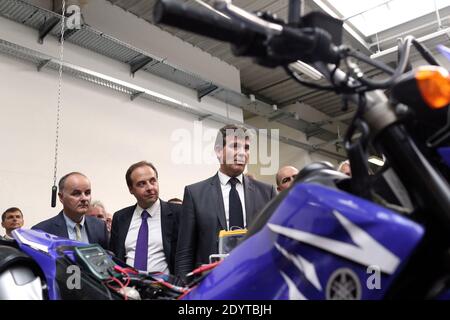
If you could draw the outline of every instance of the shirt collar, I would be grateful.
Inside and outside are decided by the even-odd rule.
[[[225,186],[228,182],[232,178],[220,171],[218,171],[218,176],[221,184]],[[243,184],[243,175],[242,173],[236,177],[240,183],[241,184]]]
[[[14,238],[9,236],[8,234],[5,234],[4,239],[9,240],[14,240]]]
[[[69,228],[69,229],[73,230],[75,227],[77,223],[75,222],[71,219],[63,212],[63,215],[66,222],[66,224]],[[85,217],[83,214],[81,222],[79,223],[82,229],[84,226],[85,221]]]
[[[160,205],[161,207],[160,199],[158,199],[151,207],[146,209],[147,212],[149,213],[150,217],[154,217],[156,215],[160,212]],[[144,209],[137,204],[135,211],[135,214],[141,217],[141,215],[144,210]]]

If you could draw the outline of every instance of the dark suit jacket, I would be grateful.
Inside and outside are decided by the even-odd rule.
[[[168,203],[161,200],[161,222],[163,243],[163,247],[167,263],[171,274],[174,274],[175,256],[178,233],[178,220],[181,213],[181,205],[172,203]],[[113,217],[111,230],[110,243],[110,250],[115,253],[117,258],[125,262],[126,258],[125,255],[126,251],[125,246],[125,241],[136,205],[134,205],[123,209],[115,213]]]
[[[105,249],[108,249],[108,232],[105,223],[101,220],[97,218],[85,215],[85,224],[87,235],[90,243],[92,244],[96,243],[100,245]],[[62,210],[58,215],[54,217],[39,223],[31,228],[37,230],[41,230],[48,233],[61,237],[65,238],[69,238],[68,234],[67,227]]]
[[[208,179],[192,185],[185,187],[183,206],[183,211],[181,216],[176,259],[176,275],[183,277],[192,270],[200,265],[209,263],[209,256],[218,252],[218,231],[227,229],[226,218],[220,182],[218,174],[216,175]],[[244,175],[244,191],[245,197],[246,219],[247,225],[250,225],[258,213],[272,198],[276,196],[276,191],[274,187],[269,185],[249,178]]]

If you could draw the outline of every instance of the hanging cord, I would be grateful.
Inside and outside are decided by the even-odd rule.
[[[65,18],[66,5],[65,0],[62,0],[62,7],[61,28],[60,49],[59,72],[58,90],[57,103],[56,131],[55,146],[54,169],[53,185],[52,190],[51,206],[56,208],[56,203],[57,187],[56,185],[57,175],[58,153],[59,143],[60,117],[61,108],[62,88],[62,78],[64,55],[64,40],[65,26],[66,16]]]

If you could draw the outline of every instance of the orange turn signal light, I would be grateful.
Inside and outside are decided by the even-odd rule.
[[[416,82],[421,95],[425,102],[433,109],[440,109],[445,107],[450,104],[450,76],[449,72],[445,69],[441,67],[433,66],[425,66],[419,68],[415,75]]]

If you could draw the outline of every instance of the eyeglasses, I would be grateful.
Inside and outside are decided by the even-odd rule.
[[[297,175],[296,173],[295,175],[283,178],[281,181],[281,184],[284,184],[290,182],[290,181],[295,179]]]

